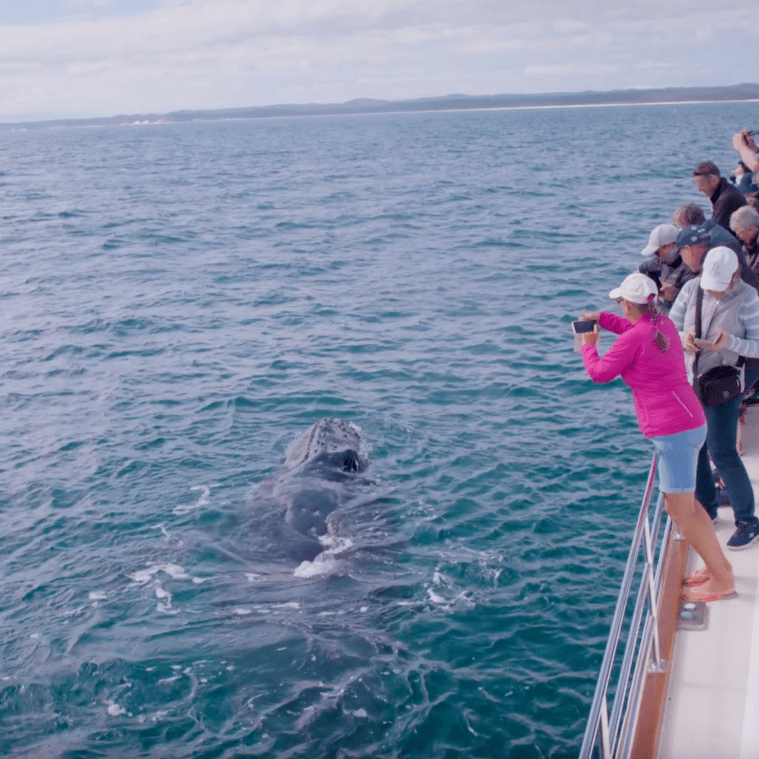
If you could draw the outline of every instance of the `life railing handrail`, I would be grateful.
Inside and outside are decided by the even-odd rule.
[[[653,654],[653,666],[658,669],[663,665],[658,634],[658,601],[663,580],[662,563],[666,538],[672,528],[670,520],[666,520],[663,536],[659,539],[664,508],[663,494],[659,496],[653,520],[649,519],[651,495],[653,491],[657,460],[654,454],[615,610],[583,741],[578,759],[591,759],[600,737],[600,759],[614,759],[620,747],[629,747],[630,737],[628,712],[638,708],[644,682],[646,666],[641,666],[641,660],[648,664]],[[643,552],[643,569],[635,607],[632,612],[623,659],[620,665],[611,717],[608,712],[608,692],[635,575],[639,564]],[[630,686],[630,676],[636,652],[638,662]],[[640,627],[646,605],[645,624],[641,635]],[[658,564],[654,549],[659,544]],[[620,721],[625,729],[626,735],[620,733]]]

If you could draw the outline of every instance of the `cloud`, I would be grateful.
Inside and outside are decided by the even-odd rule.
[[[564,2],[557,17],[555,0],[516,4],[495,0],[235,0],[68,0],[57,5],[80,16],[52,17],[40,24],[0,24],[0,116],[15,113],[47,115],[100,115],[299,102],[338,102],[357,97],[400,98],[442,95],[458,90],[471,94],[616,88],[632,85],[633,72],[644,64],[661,75],[660,86],[708,83],[728,84],[752,78],[735,51],[741,38],[754,44],[750,29],[759,27],[759,9],[729,0],[718,9],[703,0],[633,0],[621,7],[594,0]],[[720,56],[705,56],[694,43],[720,44]]]

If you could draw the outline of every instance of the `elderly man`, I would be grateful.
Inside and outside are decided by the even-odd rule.
[[[687,266],[694,272],[699,273],[703,259],[707,252],[713,248],[720,246],[728,247],[736,252],[738,256],[741,270],[741,278],[759,290],[759,277],[750,269],[743,253],[741,243],[726,230],[713,222],[708,221],[700,226],[689,226],[682,229],[678,235],[675,245],[675,249]]]
[[[740,208],[732,214],[730,221],[731,229],[737,237],[743,244],[746,257],[749,265],[755,272],[759,267],[759,212],[754,208],[748,205]]]
[[[759,212],[754,208],[748,205],[740,208],[732,214],[730,221],[731,228],[734,233],[743,244],[743,253],[748,265],[754,273],[759,275]],[[745,385],[747,392],[759,379],[759,359],[748,359],[746,363]]]
[[[726,179],[720,175],[719,170],[713,162],[703,162],[697,166],[693,173],[695,183],[699,191],[705,194],[710,199],[712,206],[712,212],[711,219],[717,224],[725,228],[729,228],[729,223],[732,213],[746,204],[745,196],[736,188],[728,183]]]
[[[739,368],[743,357],[759,358],[759,298],[755,290],[739,279],[739,259],[733,251],[721,245],[709,251],[703,263],[703,271],[700,278],[689,282],[684,286],[670,314],[671,320],[684,337],[689,378],[693,380],[703,376],[707,370],[720,365]],[[742,395],[737,394],[732,399],[716,404],[705,403],[704,410],[707,421],[707,441],[699,453],[695,497],[713,520],[717,518],[718,497],[709,461],[711,457],[726,486],[735,517],[736,531],[726,544],[731,551],[745,549],[759,540],[759,521],[755,513],[755,500],[750,479],[737,451],[736,436]]]
[[[640,253],[648,258],[639,267],[639,271],[645,274],[656,282],[659,292],[657,300],[657,310],[664,314],[668,312],[683,285],[695,276],[695,272],[686,265],[676,251],[676,242],[680,232],[679,228],[673,224],[661,224],[653,229],[650,234],[648,244]]]
[[[676,242],[678,252],[684,262],[693,271],[699,274],[705,256],[708,251],[718,247],[728,247],[736,253],[739,262],[740,278],[747,284],[759,291],[759,276],[748,263],[745,252],[739,241],[723,228],[711,221],[707,221],[702,227],[693,226],[684,228],[680,233]],[[744,389],[749,390],[759,379],[759,358],[747,358],[745,364]],[[676,303],[671,310],[677,308]]]

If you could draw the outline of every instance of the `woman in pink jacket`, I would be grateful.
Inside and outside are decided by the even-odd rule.
[[[694,500],[697,458],[706,436],[706,421],[701,405],[688,381],[680,335],[670,319],[657,313],[654,304],[657,291],[654,282],[644,274],[637,272],[628,276],[609,296],[619,302],[625,319],[607,312],[582,314],[580,318],[598,321],[595,330],[582,335],[582,359],[593,382],[606,383],[619,376],[632,390],[639,426],[645,437],[652,441],[659,455],[658,473],[660,490],[664,495],[666,510],[683,534],[706,564],[685,580],[684,597],[688,600],[709,602],[736,595],[732,569],[719,544],[710,517]],[[596,348],[599,335],[599,326],[620,336],[602,358]]]

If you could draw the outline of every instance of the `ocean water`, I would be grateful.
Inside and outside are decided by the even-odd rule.
[[[756,103],[413,114],[35,131],[0,131],[0,372],[0,756],[32,758],[210,757],[487,757],[568,759],[578,753],[651,454],[635,423],[629,393],[620,382],[595,387],[586,377],[568,327],[578,311],[606,306],[608,291],[637,266],[649,231],[683,202],[709,203],[694,188],[690,170],[703,159],[732,170],[731,134],[759,124]],[[312,562],[300,563],[281,552],[281,506],[263,496],[291,440],[325,415],[357,424],[369,456],[369,503],[340,514],[340,539]]]

